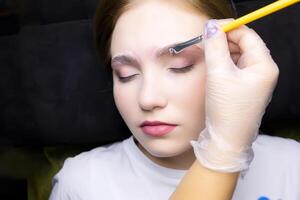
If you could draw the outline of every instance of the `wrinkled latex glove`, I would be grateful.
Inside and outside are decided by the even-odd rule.
[[[206,119],[205,120],[205,129],[201,132],[197,141],[190,141],[194,149],[195,155],[202,165],[211,169],[222,172],[234,172],[241,171],[246,172],[254,156],[252,145],[257,136],[263,115],[267,106],[271,100],[273,91],[277,83],[279,74],[279,70],[276,64],[273,60],[268,49],[263,41],[256,32],[245,25],[229,32],[225,33],[220,29],[220,25],[234,19],[225,19],[223,20],[209,20],[205,27],[203,46],[204,50],[207,70],[207,74],[205,104]]]

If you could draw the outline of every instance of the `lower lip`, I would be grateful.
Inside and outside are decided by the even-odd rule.
[[[145,126],[141,127],[143,132],[148,135],[153,136],[162,136],[167,134],[176,128],[176,126],[172,125],[156,125],[154,126]]]

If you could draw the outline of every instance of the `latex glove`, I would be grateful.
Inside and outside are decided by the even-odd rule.
[[[211,20],[206,24],[203,44],[204,48],[207,71],[207,75],[205,105],[206,118],[205,122],[206,128],[200,133],[198,141],[190,141],[194,149],[195,155],[202,165],[206,167],[217,171],[226,172],[246,171],[248,168],[254,156],[252,148],[252,144],[257,137],[262,118],[266,108],[272,98],[272,94],[277,82],[279,70],[276,64],[273,60],[268,49],[265,44],[255,31],[246,26],[242,26],[225,34],[220,28],[220,25],[234,19],[227,19],[225,20]],[[216,29],[217,33],[212,34]]]

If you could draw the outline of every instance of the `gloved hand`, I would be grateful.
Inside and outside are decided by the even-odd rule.
[[[207,71],[205,106],[206,118],[205,123],[206,127],[199,135],[198,141],[191,140],[190,142],[194,149],[195,155],[202,165],[211,169],[222,172],[227,172],[246,171],[248,168],[254,156],[252,148],[252,144],[256,139],[265,110],[271,99],[273,91],[277,83],[279,72],[277,65],[273,60],[268,49],[265,44],[255,31],[244,25],[225,34],[220,28],[220,25],[234,19],[226,19],[224,20],[209,20],[206,25],[203,44],[204,48]]]

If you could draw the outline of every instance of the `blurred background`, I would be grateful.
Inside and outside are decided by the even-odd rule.
[[[98,0],[0,0],[0,199],[7,200],[14,199],[23,200],[42,200],[47,199],[51,188],[51,178],[60,168],[65,158],[100,145],[122,140],[131,135],[115,107],[112,94],[112,82],[111,75],[106,72],[101,61],[97,59],[92,37],[92,26],[91,22]],[[298,4],[247,25],[256,30],[266,43],[280,70],[279,81],[271,102],[262,121],[261,133],[300,140],[300,43],[299,39],[300,31],[300,9]],[[240,1],[234,1],[239,16],[259,8],[274,1],[262,0]]]

